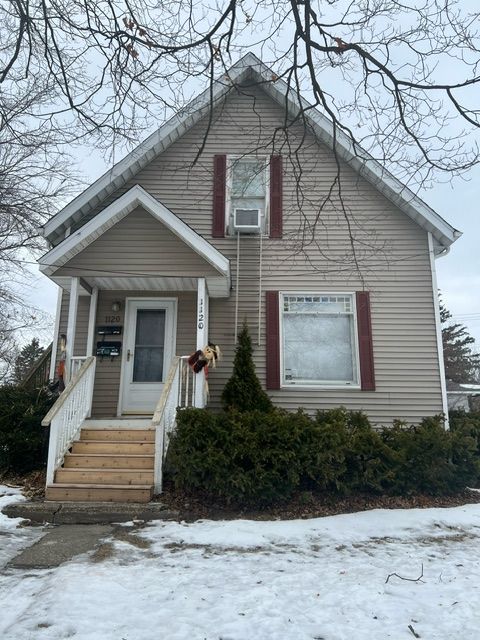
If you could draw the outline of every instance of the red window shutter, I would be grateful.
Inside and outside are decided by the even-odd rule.
[[[226,159],[226,155],[215,155],[214,160],[213,200],[212,237],[224,237],[225,233],[225,215],[226,193],[226,170],[227,164]]]
[[[359,346],[360,366],[361,390],[375,391],[375,382],[373,350],[370,304],[370,299],[369,292],[356,292],[357,322]]]
[[[280,343],[279,320],[279,291],[266,291],[266,298],[266,386],[268,390],[280,389]]]
[[[271,156],[270,161],[270,238],[281,238],[283,230],[283,215],[282,211],[283,205],[283,179],[282,156]]]

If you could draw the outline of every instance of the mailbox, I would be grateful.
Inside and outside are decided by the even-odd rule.
[[[122,333],[122,326],[114,325],[103,325],[97,327],[97,334],[102,335],[121,335]]]
[[[112,341],[108,342],[106,341],[97,342],[96,349],[96,355],[102,358],[107,357],[114,358],[120,355],[122,343],[119,341]]]

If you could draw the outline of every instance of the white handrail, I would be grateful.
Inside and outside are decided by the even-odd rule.
[[[199,406],[205,406],[205,395],[202,399],[203,404],[199,405],[196,390],[195,379],[198,374],[194,373],[188,362],[189,356],[176,356],[173,360],[159,400],[152,418],[151,426],[155,429],[155,458],[154,477],[155,493],[160,493],[162,489],[163,473],[163,466],[171,434],[175,430],[177,409]]]
[[[175,427],[176,413],[178,405],[180,393],[180,358],[176,355],[173,360],[153,416],[151,425],[155,430],[155,452],[154,475],[154,492],[158,494],[162,491],[163,471],[163,464],[167,449],[169,436]]]
[[[74,378],[72,377],[78,372],[88,356],[74,356],[70,358],[70,378]]]
[[[42,421],[42,426],[50,426],[50,432],[46,484],[51,484],[54,480],[55,471],[61,466],[64,456],[77,436],[83,422],[90,412],[93,394],[96,360],[94,356],[89,356],[85,360],[79,370],[72,378],[62,393]]]

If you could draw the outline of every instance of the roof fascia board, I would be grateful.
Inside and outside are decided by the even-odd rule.
[[[228,259],[206,240],[187,225],[161,203],[147,192],[140,185],[135,185],[77,231],[65,238],[62,242],[52,249],[39,260],[40,270],[47,275],[51,275],[58,268],[80,252],[84,247],[78,247],[83,243],[89,244],[140,205],[158,220],[224,276],[229,277],[230,272]]]

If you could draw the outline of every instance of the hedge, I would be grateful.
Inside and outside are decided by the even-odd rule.
[[[313,418],[301,411],[291,413],[275,410],[267,413],[259,411],[244,412],[232,411],[214,413],[204,409],[184,409],[178,411],[177,428],[171,439],[167,459],[167,470],[178,488],[230,503],[249,505],[266,505],[286,500],[296,491],[307,490],[340,495],[363,493],[402,495],[421,493],[436,495],[452,494],[478,482],[480,471],[480,420],[458,419],[452,431],[445,431],[441,417],[426,418],[418,426],[408,426],[400,422],[379,431],[373,429],[365,414],[341,409],[319,412]]]
[[[21,473],[39,469],[46,466],[47,459],[49,430],[41,426],[41,421],[57,398],[47,389],[28,390],[19,386],[7,385],[0,388],[0,471],[9,471]]]

